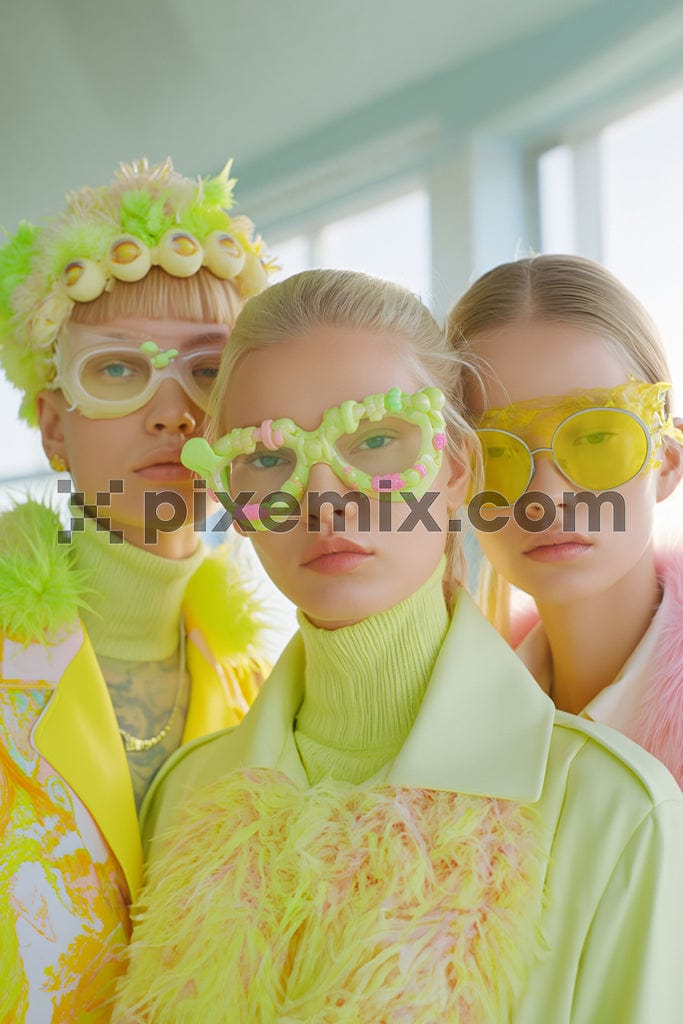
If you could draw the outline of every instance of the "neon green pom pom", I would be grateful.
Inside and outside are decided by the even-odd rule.
[[[79,607],[86,605],[83,574],[74,568],[70,545],[58,545],[58,532],[62,526],[55,511],[31,499],[24,504],[18,505],[0,517],[0,630],[20,643],[47,642],[56,630],[75,625]]]

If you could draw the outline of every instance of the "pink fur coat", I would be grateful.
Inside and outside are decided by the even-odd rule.
[[[657,573],[663,587],[663,598],[648,632],[655,630],[655,654],[649,665],[651,676],[641,699],[623,732],[654,755],[666,765],[683,789],[683,550],[670,549],[657,552]],[[539,620],[536,607],[527,605],[513,611],[511,631],[511,644],[515,650]]]

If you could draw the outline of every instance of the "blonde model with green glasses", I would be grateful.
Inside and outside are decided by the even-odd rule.
[[[220,367],[208,440],[187,442],[182,460],[210,479],[276,584],[298,608],[299,628],[241,725],[180,750],[157,777],[141,810],[149,863],[115,1022],[169,1024],[297,1021],[306,1024],[396,1021],[459,1024],[676,1024],[683,996],[678,954],[682,881],[683,797],[669,773],[648,753],[615,732],[558,711],[463,589],[458,511],[465,502],[476,439],[463,418],[463,372],[443,333],[418,298],[398,286],[357,273],[310,271],[273,286],[245,304]]]

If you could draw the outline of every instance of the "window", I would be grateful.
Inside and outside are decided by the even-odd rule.
[[[600,136],[603,253],[604,263],[635,292],[653,316],[663,336],[679,398],[679,409],[683,397],[683,224],[683,90],[608,126]]]
[[[18,419],[20,395],[0,373],[0,432],[4,442],[1,447],[0,456],[0,509],[7,507],[13,498],[17,498],[29,488],[37,496],[53,494],[54,489],[50,484],[52,473],[47,467],[47,462],[43,451],[39,432]]]
[[[638,296],[658,325],[670,365],[675,392],[675,411],[683,417],[683,248],[683,193],[679,184],[683,181],[683,90],[611,123],[595,136],[574,145],[561,145],[545,152],[539,162],[539,195],[543,251],[577,252],[600,260]],[[658,526],[668,533],[680,533],[683,519],[683,483],[674,495],[657,507]]]
[[[574,173],[574,153],[571,146],[561,145],[545,152],[539,160],[538,172],[539,192],[539,200],[541,211],[541,247],[544,252],[552,252],[576,254],[576,235],[575,228],[576,220],[575,199],[573,183]]]
[[[269,244],[281,267],[276,280],[310,267],[331,267],[363,271],[395,281],[415,291],[428,303],[431,290],[431,252],[429,195],[424,189],[417,189],[398,197],[317,227],[308,233]]]

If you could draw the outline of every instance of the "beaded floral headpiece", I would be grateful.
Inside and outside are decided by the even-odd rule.
[[[245,216],[230,217],[235,180],[229,177],[231,161],[217,177],[191,180],[175,172],[170,159],[151,167],[145,159],[121,166],[109,186],[82,189],[69,195],[65,210],[43,228],[24,222],[0,252],[0,359],[9,380],[25,393],[20,415],[35,424],[35,396],[54,377],[54,346],[75,302],[92,302],[117,281],[134,282],[143,279],[153,265],[176,277],[190,277],[206,266],[215,276],[233,282],[243,298],[262,291],[275,264],[269,260],[251,221]]]

